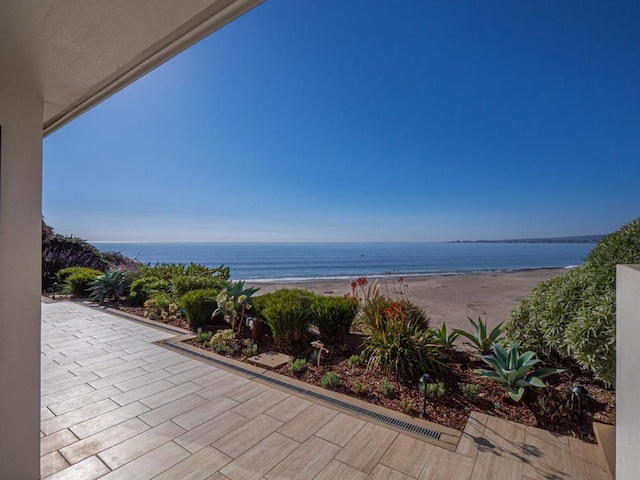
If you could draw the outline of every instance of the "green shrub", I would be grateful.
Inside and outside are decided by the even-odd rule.
[[[381,392],[385,397],[389,398],[393,398],[396,394],[396,390],[393,384],[389,383],[387,379],[383,379],[380,388]]]
[[[194,290],[189,292],[182,296],[179,303],[185,310],[185,314],[191,330],[195,331],[199,328],[203,328],[207,325],[211,323],[211,316],[213,312],[217,307],[216,297],[219,291],[212,289],[203,289],[201,290]]]
[[[395,301],[383,296],[375,296],[364,302],[360,319],[361,324],[364,326],[365,330],[369,331],[383,327],[390,316],[398,315],[420,328],[426,330],[429,326],[429,320],[420,307],[405,299],[399,301]]]
[[[492,379],[505,386],[508,394],[514,401],[519,402],[522,398],[526,387],[535,387],[542,388],[547,386],[541,379],[547,376],[565,371],[561,369],[546,367],[538,368],[530,372],[530,370],[541,361],[536,356],[535,352],[529,351],[522,354],[519,353],[517,344],[513,344],[508,351],[504,349],[499,344],[493,344],[494,355],[482,355],[480,358],[494,370],[476,370],[480,377]]]
[[[426,387],[426,393],[428,397],[437,398],[444,396],[445,390],[444,383],[441,381],[432,383],[423,384],[425,383],[419,383],[419,392],[424,395]]]
[[[169,293],[171,289],[170,283],[157,277],[148,276],[144,276],[133,281],[130,287],[129,294],[126,301],[131,305],[138,306],[142,306],[153,294],[158,292]]]
[[[167,293],[163,292],[154,292],[144,304],[144,306],[147,310],[147,316],[154,321],[159,319],[164,320],[168,317],[169,306],[171,303],[171,299]]]
[[[262,315],[271,331],[275,342],[281,345],[286,345],[290,346],[298,344],[306,340],[312,315],[310,310],[294,303],[286,303],[274,302],[267,305],[262,311]]]
[[[65,294],[71,294],[83,298],[88,297],[91,284],[97,277],[101,276],[103,272],[91,268],[81,267],[69,267],[58,272],[57,276],[59,285],[62,287],[61,292]]]
[[[595,377],[610,385],[615,384],[615,325],[616,311],[615,298],[616,264],[640,264],[640,218],[625,225],[619,230],[605,237],[593,249],[582,266],[573,269],[540,284],[514,309],[505,325],[505,335],[510,341],[519,343],[522,348],[535,351],[551,360],[572,358],[584,368],[593,372]]]
[[[479,396],[480,385],[471,383],[459,382],[457,385],[460,391],[465,398],[472,400],[478,400]]]
[[[344,337],[349,331],[358,311],[358,303],[349,298],[335,297],[317,297],[311,305],[311,311],[313,315],[313,323],[317,326],[321,336],[330,341],[337,340],[344,344]]]
[[[175,298],[180,298],[189,291],[207,289],[213,289],[220,290],[222,282],[219,278],[208,276],[196,276],[180,275],[171,279],[171,291]]]
[[[357,366],[360,366],[363,362],[363,356],[354,354],[349,357],[347,361],[347,364],[350,369],[352,369]]]
[[[309,309],[317,296],[312,292],[300,289],[280,289],[273,292],[253,297],[252,300],[253,306],[259,314],[265,309],[274,304],[285,303],[299,306],[305,309]]]
[[[291,361],[289,361],[288,364],[293,373],[301,373],[305,371],[309,368],[309,363],[306,359],[302,359],[301,358]]]
[[[419,320],[410,320],[402,316],[389,315],[380,328],[373,329],[363,343],[363,351],[368,358],[368,367],[371,369],[380,367],[384,372],[393,374],[397,378],[403,380],[415,380],[422,374],[426,372],[434,373],[439,371],[443,365],[441,357],[441,349],[435,345],[432,331],[422,329]]]
[[[89,298],[102,304],[107,300],[114,299],[112,300],[118,301],[123,294],[127,283],[126,281],[127,273],[121,270],[109,271],[108,270],[102,275],[97,277],[91,283]]]
[[[320,379],[320,383],[323,388],[334,388],[340,386],[342,382],[339,377],[335,372],[326,372]]]
[[[358,380],[356,380],[352,383],[351,388],[355,394],[359,395],[363,395],[369,392],[369,390],[370,390],[368,385]]]
[[[168,281],[180,276],[188,276],[211,277],[215,278],[221,281],[228,281],[230,274],[229,267],[221,266],[214,268],[209,268],[203,265],[192,263],[188,264],[178,263],[158,263],[153,266],[149,265],[141,265],[139,269],[142,276],[151,277],[156,277]]]
[[[477,323],[472,319],[468,317],[468,318],[473,328],[471,332],[463,331],[465,330],[456,329],[453,333],[466,338],[472,342],[470,345],[477,349],[480,354],[485,355],[490,354],[493,345],[502,333],[502,323],[495,326],[489,334],[487,334],[487,324],[479,317]]]
[[[446,350],[453,350],[455,342],[461,334],[455,330],[448,334],[446,323],[443,323],[440,329],[433,329],[434,339],[435,343]]]

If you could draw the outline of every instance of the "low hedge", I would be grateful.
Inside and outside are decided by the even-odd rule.
[[[69,267],[59,271],[57,274],[58,283],[61,289],[61,292],[65,294],[71,294],[77,297],[84,298],[88,297],[91,284],[95,279],[104,273],[95,269],[84,267]]]
[[[358,303],[351,298],[331,297],[318,296],[311,305],[311,310],[313,322],[318,328],[321,336],[330,341],[339,340],[342,344],[345,336],[349,331],[358,311]]]
[[[171,293],[171,285],[168,281],[156,277],[144,276],[133,281],[131,285],[127,301],[130,305],[137,306],[143,306],[146,301],[149,300],[154,293]]]
[[[200,289],[188,292],[180,298],[179,304],[185,309],[185,314],[191,330],[195,331],[199,328],[203,328],[210,324],[212,314],[217,307],[216,297],[219,292],[214,289]]]

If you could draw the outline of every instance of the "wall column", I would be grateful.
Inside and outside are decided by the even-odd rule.
[[[0,479],[33,480],[40,478],[40,334],[41,238],[42,134],[43,101],[33,96],[0,88],[0,391]]]
[[[617,265],[617,270],[616,367],[616,478],[621,479],[636,479],[640,470],[640,457],[637,452],[640,447],[640,417],[638,407],[638,401],[640,397],[640,362],[638,354],[640,343],[640,265]]]

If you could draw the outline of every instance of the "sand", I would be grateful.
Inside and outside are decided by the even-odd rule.
[[[431,326],[437,328],[445,321],[448,328],[461,328],[468,329],[469,323],[467,316],[476,319],[480,316],[492,326],[508,318],[509,314],[518,304],[540,282],[561,274],[566,269],[543,269],[537,270],[511,272],[417,277],[405,278],[402,284],[391,278],[378,280],[382,293],[387,293],[392,298],[399,298],[403,296],[423,308],[427,315],[431,320]],[[307,289],[319,294],[340,296],[351,291],[350,282],[343,280],[324,280],[322,281],[288,282],[247,282],[248,286],[260,287],[258,294],[267,293],[282,288],[300,288]]]

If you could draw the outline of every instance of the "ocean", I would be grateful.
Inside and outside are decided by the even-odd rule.
[[[322,279],[347,279],[363,276],[378,278],[389,276],[400,277],[526,270],[548,268],[567,268],[581,264],[595,244],[585,243],[562,244],[546,243],[94,243],[100,251],[116,251],[146,264],[165,263],[197,263],[212,267],[222,264],[230,266],[232,280],[273,281],[306,281]]]

